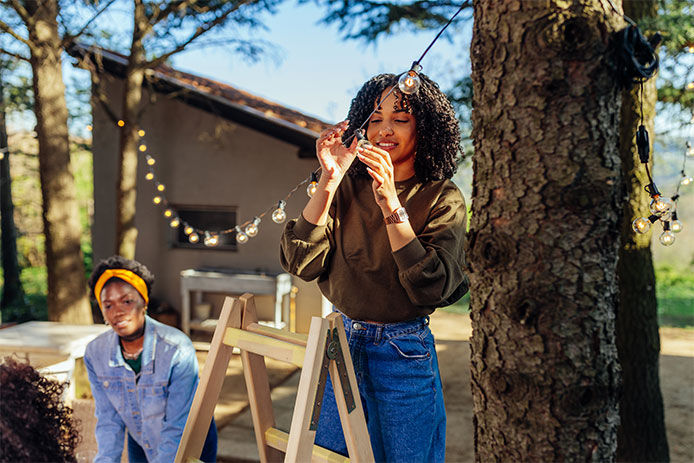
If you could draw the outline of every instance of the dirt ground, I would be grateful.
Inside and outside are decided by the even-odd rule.
[[[436,337],[447,412],[447,462],[460,463],[473,461],[472,400],[470,390],[470,349],[468,341],[471,334],[469,317],[439,310],[432,316],[431,327]],[[671,462],[676,463],[694,463],[694,330],[685,330],[673,328],[661,328],[661,341],[660,373]],[[239,355],[234,355],[227,369],[227,375],[214,413],[220,432],[219,462],[241,462],[258,461],[251,421],[247,407],[248,403]],[[284,403],[285,426],[288,431],[298,378],[294,367],[281,362],[267,360],[270,384],[279,391],[288,389]],[[95,451],[96,444],[93,438],[93,401],[83,401],[76,404],[76,413],[82,418],[84,427],[82,431],[84,439],[80,451]],[[205,363],[207,352],[199,350],[198,355],[201,368]],[[280,403],[274,403],[273,407],[277,414]],[[278,416],[278,425],[284,420]]]
[[[473,458],[472,400],[470,390],[470,348],[467,340],[471,334],[469,317],[449,313],[439,310],[432,316],[431,327],[436,337],[447,411],[447,438],[446,461],[451,462],[472,462]],[[667,435],[672,463],[690,463],[694,461],[694,331],[671,328],[662,328],[661,333],[661,347],[660,368],[661,388],[664,400]]]

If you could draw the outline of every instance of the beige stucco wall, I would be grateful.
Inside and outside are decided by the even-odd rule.
[[[145,109],[141,122],[148,153],[156,159],[155,171],[158,179],[166,185],[165,195],[172,203],[206,206],[236,206],[238,223],[242,223],[274,205],[317,167],[317,161],[297,158],[298,147],[158,94],[157,101]],[[279,240],[283,226],[275,224],[268,215],[261,222],[259,235],[246,244],[238,246],[238,251],[198,250],[171,247],[172,232],[160,206],[153,206],[154,184],[145,180],[144,156],[139,164],[136,225],[139,231],[136,258],[150,268],[156,277],[154,296],[164,300],[180,311],[181,307],[179,273],[186,268],[216,267],[273,273],[282,272],[279,260]],[[118,169],[118,129],[98,104],[93,104],[93,133],[95,196],[93,244],[95,262],[115,252],[115,227],[116,181]],[[316,285],[299,285],[297,324],[298,331],[307,331],[310,315],[321,315],[320,297]],[[297,217],[308,199],[302,188],[287,202],[288,217]],[[111,77],[104,86],[114,108],[119,107],[121,99],[121,82]],[[258,301],[260,313],[271,319],[271,297]],[[221,298],[210,295],[204,298],[218,305]]]

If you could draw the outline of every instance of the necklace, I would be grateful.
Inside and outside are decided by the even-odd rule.
[[[137,351],[133,353],[127,353],[123,347],[121,347],[121,351],[124,358],[124,359],[131,360],[136,360],[141,353],[144,347],[140,347]]]

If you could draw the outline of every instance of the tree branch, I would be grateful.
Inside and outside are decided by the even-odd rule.
[[[206,23],[202,26],[199,26],[193,34],[186,40],[171,50],[152,60],[146,63],[147,67],[153,68],[163,63],[171,56],[185,49],[185,47],[220,23],[224,22],[229,15],[237,10],[244,5],[252,2],[254,0],[246,0],[238,3],[228,10],[213,20]]]
[[[185,1],[173,2],[168,2],[167,6],[163,10],[161,9],[154,14],[151,19],[150,24],[154,26],[174,12],[191,6],[197,2],[197,0],[183,0]]]
[[[0,21],[0,30],[10,35],[14,38],[22,43],[31,49],[33,49],[32,43],[28,40],[22,37],[13,30],[8,24],[1,20]]]
[[[34,22],[32,17],[19,0],[10,0],[11,6],[20,17],[24,23],[28,26],[33,26]]]
[[[16,53],[11,52],[3,48],[0,48],[0,54],[3,54],[14,58],[22,61],[29,62],[29,58],[23,56]]]
[[[88,20],[80,30],[76,34],[72,34],[68,33],[64,36],[61,42],[61,47],[64,48],[66,47],[85,32],[88,28],[108,7],[116,1],[114,0],[110,0]]]

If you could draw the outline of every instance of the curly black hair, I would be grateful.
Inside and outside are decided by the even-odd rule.
[[[409,95],[402,94],[398,88],[394,90],[405,107],[409,107],[415,120],[416,128],[416,152],[414,166],[416,177],[423,182],[435,180],[451,179],[457,168],[457,160],[462,153],[459,124],[451,103],[435,82],[423,74],[419,74],[422,84],[416,93]],[[383,91],[397,84],[398,76],[393,74],[381,74],[372,78],[364,84],[352,101],[348,115],[349,125],[343,137],[343,141],[349,139],[359,127],[369,116],[380,99]],[[365,165],[360,162],[354,162],[348,174],[359,176],[368,176]]]
[[[88,282],[91,297],[96,301],[96,296],[94,292],[96,284],[100,276],[108,269],[125,269],[134,273],[142,278],[146,285],[148,294],[151,295],[152,289],[154,282],[154,276],[147,267],[139,262],[122,257],[117,254],[99,262],[92,272]],[[108,280],[104,286],[112,280],[119,279],[115,277]]]
[[[31,365],[19,362],[11,357],[5,357],[0,367],[0,461],[5,462],[76,462],[75,450],[80,441],[77,429],[78,421],[74,418],[72,409],[62,402],[61,396],[67,384],[48,379],[42,376]]]

